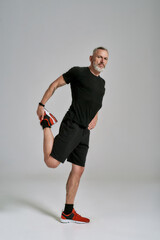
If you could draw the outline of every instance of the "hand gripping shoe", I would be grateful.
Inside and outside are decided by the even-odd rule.
[[[48,127],[50,127],[56,123],[57,121],[57,119],[50,113],[49,113],[47,109],[44,109],[44,118],[40,120],[40,123],[43,128],[45,124],[46,126],[46,123]]]

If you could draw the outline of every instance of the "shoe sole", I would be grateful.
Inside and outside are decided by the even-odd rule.
[[[61,223],[72,223],[85,224],[90,222],[86,222],[76,221],[68,219],[60,219]]]

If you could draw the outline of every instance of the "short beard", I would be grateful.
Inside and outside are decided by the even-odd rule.
[[[105,69],[103,68],[99,68],[93,61],[93,66],[96,71],[101,72]]]

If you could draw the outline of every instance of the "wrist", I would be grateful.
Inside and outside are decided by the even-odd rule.
[[[39,102],[39,106],[45,107],[45,105],[43,103]]]

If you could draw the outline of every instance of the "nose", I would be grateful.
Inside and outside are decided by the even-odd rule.
[[[102,65],[106,64],[104,63],[104,59],[101,59],[100,64],[104,64]]]
[[[104,59],[102,57],[101,59],[101,63],[104,63]]]

